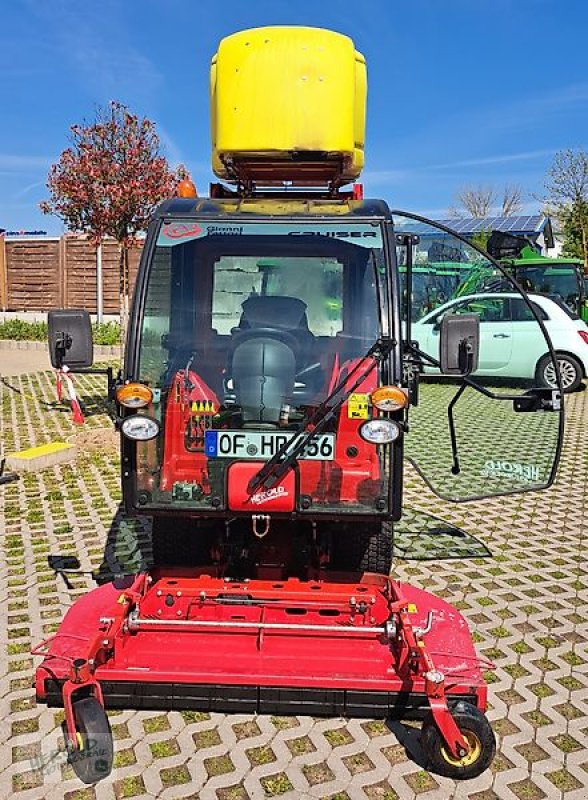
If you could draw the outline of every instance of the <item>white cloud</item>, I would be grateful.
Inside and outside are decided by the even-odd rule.
[[[37,172],[41,169],[48,169],[55,158],[51,156],[22,155],[7,153],[0,153],[0,171],[6,173],[14,173]]]
[[[553,149],[536,150],[516,153],[482,157],[462,160],[446,163],[430,165],[422,168],[422,171],[435,170],[443,170],[464,167],[494,165],[503,164],[520,161],[539,159],[554,155],[557,149]]]

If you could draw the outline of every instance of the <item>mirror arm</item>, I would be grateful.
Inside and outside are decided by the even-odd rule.
[[[103,369],[90,367],[86,368],[77,368],[67,370],[72,374],[84,374],[107,375],[107,391],[109,400],[114,400],[114,392],[120,378],[120,374],[115,380],[114,376],[113,367],[109,366]]]
[[[461,472],[460,467],[454,416],[453,411],[456,404],[467,387],[466,381],[464,380],[448,406],[448,420],[451,444],[452,458],[453,463],[451,469],[452,475],[457,475]]]
[[[511,402],[520,401],[521,395],[499,394],[491,391],[478,383],[473,379],[468,376],[464,376],[463,382],[483,395],[491,399],[513,401]],[[416,355],[427,362],[432,366],[440,368],[440,361],[419,349],[413,342],[403,342],[404,348],[411,351]]]

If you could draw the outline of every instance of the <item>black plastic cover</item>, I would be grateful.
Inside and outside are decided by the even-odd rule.
[[[446,314],[441,320],[440,343],[440,367],[442,375],[459,376],[470,374],[476,371],[478,367],[480,335],[480,319],[478,314]]]
[[[79,309],[48,311],[48,341],[51,364],[54,368],[58,368],[65,364],[72,370],[91,367],[93,362],[93,343],[90,316],[86,310]]]

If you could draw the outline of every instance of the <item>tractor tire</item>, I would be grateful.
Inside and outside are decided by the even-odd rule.
[[[154,517],[153,522],[151,539],[152,545],[152,565],[157,567],[178,566],[186,566],[190,567],[207,565],[211,563],[211,548],[214,537],[213,531],[208,527],[200,526],[195,520],[173,517]]]
[[[386,523],[368,523],[368,525],[357,523],[345,523],[334,528],[332,534],[332,548],[331,567],[340,571],[363,572],[373,572],[386,575],[390,574],[392,562],[392,545],[391,526]]]

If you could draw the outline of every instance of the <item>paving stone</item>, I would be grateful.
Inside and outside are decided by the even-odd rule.
[[[88,577],[74,577],[72,592],[46,568],[47,553],[67,552],[78,557],[84,566],[102,571],[139,568],[149,559],[149,522],[126,520],[120,508],[118,450],[103,408],[91,409],[76,463],[55,465],[3,487],[0,493],[0,572],[11,595],[0,608],[0,630],[5,631],[0,675],[0,697],[5,706],[4,748],[0,748],[0,793],[28,800],[113,800],[126,797],[142,797],[256,800],[269,797],[401,800],[424,797],[436,800],[541,800],[545,797],[578,800],[588,795],[588,669],[587,573],[578,555],[585,553],[585,529],[579,522],[588,518],[588,391],[568,398],[569,419],[561,470],[556,484],[546,491],[455,506],[439,501],[407,470],[407,503],[414,509],[438,516],[473,533],[493,551],[494,559],[395,563],[396,577],[444,596],[458,606],[476,633],[478,650],[498,665],[489,687],[490,717],[498,733],[498,755],[491,770],[475,780],[460,784],[423,771],[418,727],[378,721],[212,714],[196,711],[162,713],[131,710],[111,715],[118,761],[111,779],[91,788],[80,785],[69,768],[54,777],[30,768],[47,741],[57,747],[64,712],[33,705],[31,645],[49,633],[76,596],[81,596],[92,584]],[[0,436],[6,450],[20,450],[76,435],[69,414],[57,414],[50,405],[55,397],[50,374],[36,373],[14,379],[15,388],[37,399],[29,401],[0,383]],[[104,392],[104,380],[94,376],[79,376],[80,396],[90,398]]]

